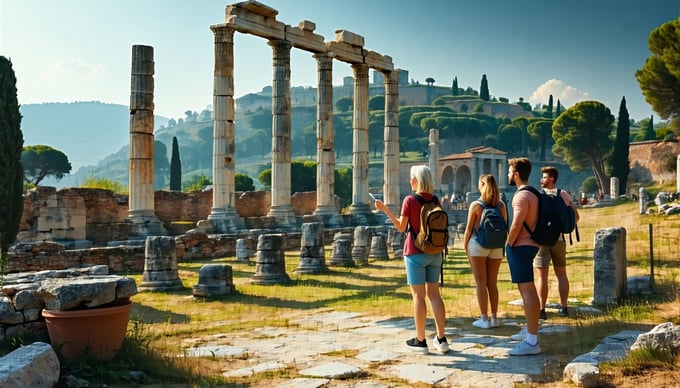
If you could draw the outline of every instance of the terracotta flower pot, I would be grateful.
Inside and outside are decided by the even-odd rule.
[[[43,309],[42,314],[45,320],[51,342],[54,347],[59,350],[62,356],[68,360],[73,360],[87,351],[92,358],[103,360],[109,360],[115,357],[122,345],[126,332],[132,305],[130,300],[120,300],[109,306],[82,310],[56,311]]]

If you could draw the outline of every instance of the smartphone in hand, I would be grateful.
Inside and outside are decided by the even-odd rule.
[[[371,193],[369,192],[368,194],[370,198],[371,198],[374,203],[376,200],[375,196]]]

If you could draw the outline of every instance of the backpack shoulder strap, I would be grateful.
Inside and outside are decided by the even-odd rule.
[[[486,209],[488,207],[485,202],[480,199],[477,200],[473,202],[475,202],[481,205],[483,209]]]
[[[540,194],[538,190],[532,186],[525,186],[521,188],[518,191],[525,190],[532,192],[535,196],[536,195],[540,202]],[[533,235],[533,231],[531,230],[526,222],[527,221],[523,221],[523,227],[532,235]]]

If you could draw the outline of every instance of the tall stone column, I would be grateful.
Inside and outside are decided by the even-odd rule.
[[[233,44],[234,28],[223,25],[215,25],[210,27],[214,35],[214,46],[213,115],[213,161],[212,165],[213,179],[212,199],[213,203],[207,222],[199,221],[199,227],[207,229],[214,233],[226,233],[242,227],[244,223],[235,210],[235,126],[234,122],[235,114],[233,64]]]
[[[619,178],[617,177],[611,177],[610,180],[610,196],[612,200],[616,200],[618,198],[619,194]]]
[[[271,40],[267,43],[273,48],[272,118],[272,164],[271,187],[271,204],[268,216],[275,218],[281,227],[294,224],[295,219],[291,204],[291,112],[290,89],[290,51],[292,46],[290,42],[283,40]]]
[[[153,46],[133,45],[132,50],[130,112],[130,128],[129,195],[129,210],[126,222],[133,224],[129,233],[131,237],[137,237],[162,234],[163,230],[162,224],[155,215],[154,190],[154,90],[154,71]]]
[[[314,214],[323,216],[328,215],[337,215],[339,212],[334,200],[334,191],[335,184],[334,180],[335,160],[333,115],[333,92],[332,79],[333,55],[325,53],[313,55],[317,62],[318,70],[317,123],[317,182],[316,186],[317,194],[317,203]]]
[[[470,193],[478,192],[478,183],[480,175],[480,168],[479,164],[480,160],[473,154],[471,166],[471,181],[468,190]],[[465,193],[462,194],[465,195]]]
[[[676,162],[676,192],[680,193],[680,155],[677,155]]]
[[[439,129],[430,129],[428,138],[429,144],[428,166],[432,174],[434,193],[440,195],[439,178],[438,180],[439,172]]]
[[[401,205],[400,190],[400,170],[399,147],[399,122],[398,118],[399,104],[398,84],[399,78],[399,70],[393,70],[392,72],[383,72],[385,93],[385,117],[384,140],[384,162],[383,171],[384,177],[383,190],[383,194],[386,206],[395,214],[399,214]]]
[[[497,181],[500,191],[504,191],[506,190],[508,185],[507,176],[507,169],[506,164],[503,159],[496,159],[497,167]]]
[[[368,66],[365,64],[352,64],[355,81],[354,86],[353,135],[353,161],[352,159],[353,170],[352,204],[350,208],[350,213],[354,215],[371,213],[368,204],[368,179],[369,149],[368,142],[369,138],[368,131],[369,123],[368,112],[368,94],[369,89]]]

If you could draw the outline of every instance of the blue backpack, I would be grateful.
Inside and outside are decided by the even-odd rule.
[[[492,249],[503,248],[506,242],[508,231],[507,224],[500,210],[500,201],[495,208],[487,205],[481,200],[475,201],[480,204],[483,209],[481,214],[479,227],[476,233],[476,240],[483,248]]]

